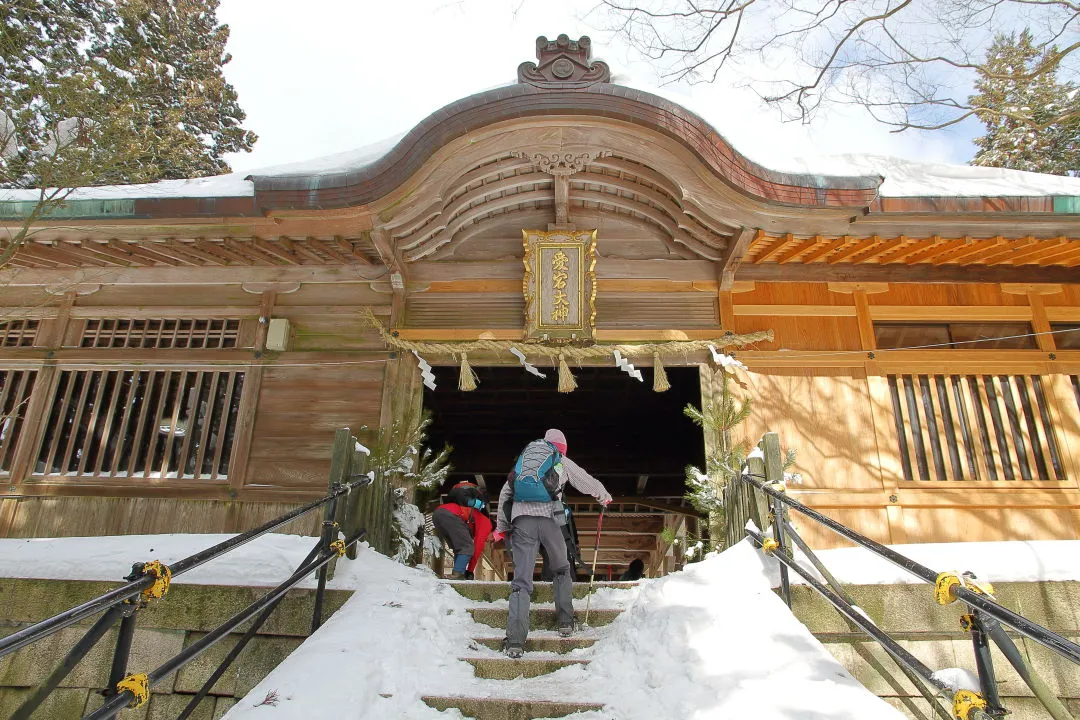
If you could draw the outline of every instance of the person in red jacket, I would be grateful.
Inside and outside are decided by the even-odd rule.
[[[486,504],[479,492],[469,493],[469,488],[455,487],[448,496],[449,502],[439,506],[433,512],[432,519],[437,535],[449,544],[453,549],[455,554],[453,578],[459,580],[471,580],[474,576],[474,571],[485,546],[492,533],[492,523],[486,512]]]

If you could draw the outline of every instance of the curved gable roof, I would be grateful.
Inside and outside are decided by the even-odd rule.
[[[868,207],[875,199],[883,178],[879,175],[835,176],[777,172],[759,165],[734,149],[714,128],[697,115],[675,103],[643,91],[604,82],[581,88],[549,89],[523,83],[498,88],[467,97],[434,112],[403,137],[393,148],[373,162],[346,171],[278,174],[252,174],[257,205],[265,209],[331,209],[370,203],[399,186],[442,146],[480,127],[514,119],[549,115],[602,117],[626,122],[660,132],[682,143],[721,179],[753,198],[790,205],[816,207]]]

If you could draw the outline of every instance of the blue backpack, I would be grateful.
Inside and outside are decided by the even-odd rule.
[[[552,502],[559,494],[562,455],[553,444],[545,440],[536,440],[528,444],[518,458],[514,467],[513,501],[530,502]]]

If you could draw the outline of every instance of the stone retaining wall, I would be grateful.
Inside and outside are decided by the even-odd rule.
[[[267,592],[268,588],[209,586],[174,584],[166,597],[139,612],[129,666],[130,673],[150,671]],[[310,629],[314,597],[314,590],[294,590],[281,602],[275,612],[191,716],[193,720],[217,720],[300,644]],[[33,623],[88,600],[116,586],[107,582],[0,579],[0,637]],[[8,718],[90,626],[96,616],[89,621],[66,629],[0,660],[0,718]],[[115,628],[106,635],[32,717],[36,720],[78,720],[102,703],[100,692],[107,682],[116,636]],[[154,686],[150,701],[137,709],[126,710],[118,716],[122,720],[174,720],[242,634],[232,634],[177,673]],[[324,619],[337,610],[351,593],[344,591],[327,591],[324,603]]]
[[[932,670],[958,666],[976,672],[971,638],[960,629],[959,619],[967,607],[960,603],[941,607],[933,600],[933,588],[927,584],[909,585],[847,586],[856,603],[881,627]],[[807,586],[792,586],[792,606],[795,613],[861,683],[914,718],[931,720],[936,717],[928,709],[928,704],[878,644],[850,626],[828,602]],[[995,583],[996,597],[1001,604],[1035,622],[1073,640],[1080,639],[1080,582]],[[1034,642],[1012,634],[1021,653],[1075,716],[1080,717],[1080,668]],[[1040,720],[1050,717],[1002,655],[992,645],[995,674],[1004,705],[1011,711],[1010,720]]]

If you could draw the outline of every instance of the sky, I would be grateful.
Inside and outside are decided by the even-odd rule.
[[[225,156],[234,171],[243,172],[353,150],[405,132],[440,107],[471,94],[516,81],[516,66],[535,57],[535,38],[540,35],[591,36],[594,57],[608,62],[617,83],[631,81],[636,86],[661,87],[660,69],[635,55],[622,41],[603,30],[603,19],[591,12],[596,0],[305,0],[222,0],[217,17],[232,30],[227,48],[233,60],[223,68],[248,116],[244,126],[261,136],[252,152]],[[975,153],[969,138],[982,127],[977,124],[934,133],[893,133],[854,107],[822,114],[810,125],[782,121],[776,111],[763,107],[752,91],[712,84],[663,86],[663,94],[703,116],[742,153],[769,167],[780,168],[786,157],[862,153],[892,155],[913,160],[964,163]]]

